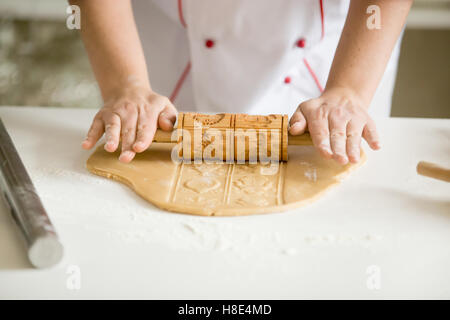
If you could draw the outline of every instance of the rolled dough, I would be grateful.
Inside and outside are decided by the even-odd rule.
[[[92,173],[122,182],[130,187],[139,195],[159,208],[175,212],[208,216],[233,216],[284,211],[293,208],[302,206],[316,199],[331,187],[339,183],[345,175],[365,162],[366,157],[363,152],[359,163],[342,166],[332,160],[323,159],[311,146],[289,146],[289,162],[280,163],[275,173],[271,172],[269,165],[257,164],[189,164],[172,162],[170,155],[173,144],[154,143],[146,152],[137,155],[131,163],[125,164],[118,161],[118,153],[107,153],[101,145],[87,160],[87,169]]]

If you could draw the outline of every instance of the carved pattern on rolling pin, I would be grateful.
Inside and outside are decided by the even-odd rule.
[[[240,114],[236,114],[236,122],[235,129],[244,128],[262,129],[264,128],[281,129],[282,125],[282,115],[256,115]]]
[[[263,127],[262,128],[269,126],[277,117],[274,115],[270,115],[266,116],[262,115],[245,115],[242,117],[242,121],[246,121],[248,124],[252,124],[255,128]]]
[[[212,126],[218,124],[225,116],[225,114],[205,115],[197,114],[193,116],[194,123],[197,122],[201,123],[204,126]]]

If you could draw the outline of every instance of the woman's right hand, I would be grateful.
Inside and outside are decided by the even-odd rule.
[[[119,157],[120,162],[129,163],[134,157],[136,153],[143,152],[150,146],[157,128],[158,127],[165,131],[171,131],[175,122],[177,113],[176,109],[167,97],[158,94],[147,88],[134,86],[130,86],[120,91],[105,103],[95,116],[86,138],[81,145],[85,149],[91,149],[101,137],[105,134],[106,139],[105,150],[109,152],[116,151],[121,139],[121,153]]]

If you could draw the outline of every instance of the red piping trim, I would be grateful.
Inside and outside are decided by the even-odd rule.
[[[305,57],[303,60],[303,61],[308,70],[316,84],[320,91],[322,93],[324,89],[323,88],[319,81],[319,80],[317,76],[311,67]]]
[[[172,92],[169,98],[172,102],[175,100],[180,90],[183,85],[186,78],[190,70],[191,66],[191,62],[189,61],[186,66],[177,82],[175,87]],[[186,23],[184,19],[183,10],[183,5],[182,0],[178,0],[178,9],[179,19],[182,26],[186,28],[187,27]]]
[[[323,0],[319,0],[320,9],[321,19],[321,37],[323,40],[325,33],[324,16],[324,13]]]
[[[189,61],[180,77],[177,82],[175,87],[169,99],[173,102],[176,98],[187,76],[190,70],[191,66],[191,62]]]
[[[186,28],[187,27],[186,23],[184,19],[183,13],[183,9],[182,0],[178,0],[178,11],[180,22],[182,25],[182,26]]]

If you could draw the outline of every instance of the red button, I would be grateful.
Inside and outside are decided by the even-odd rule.
[[[285,77],[284,82],[284,83],[289,84],[291,81],[291,79],[289,76]]]
[[[303,38],[302,38],[298,40],[296,44],[298,46],[296,47],[303,48],[304,48],[306,44],[306,40]]]
[[[213,40],[209,39],[208,38],[205,42],[205,46],[208,48],[212,48],[214,46],[215,42]]]

